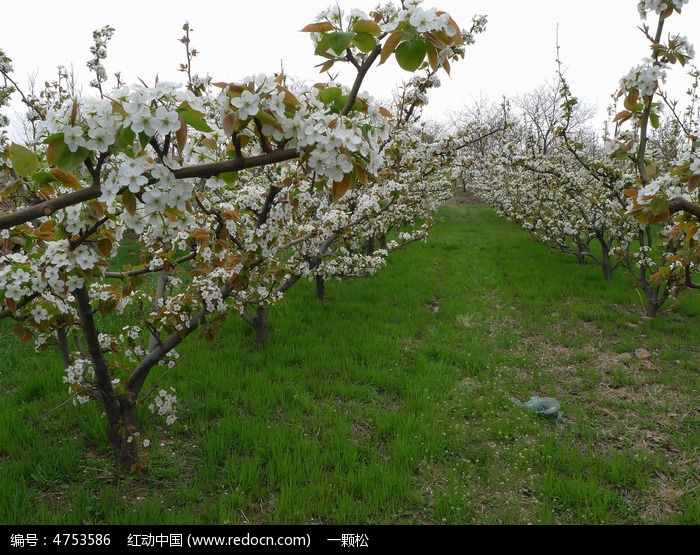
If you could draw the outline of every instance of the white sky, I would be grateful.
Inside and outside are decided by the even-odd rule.
[[[140,77],[150,83],[158,73],[160,79],[182,82],[183,75],[176,70],[184,59],[181,25],[187,20],[193,29],[192,46],[201,52],[194,62],[195,73],[209,74],[217,81],[234,81],[255,73],[275,73],[283,62],[287,75],[307,80],[321,80],[313,66],[323,60],[314,56],[310,38],[297,30],[313,20],[319,11],[331,4],[330,0],[196,0],[118,0],[110,3],[90,0],[34,0],[30,2],[3,2],[0,45],[14,61],[15,75],[22,84],[37,71],[41,80],[51,77],[57,64],[73,66],[84,84],[89,80],[86,64],[93,30],[108,24],[117,30],[110,44],[106,67],[110,73],[120,70],[128,84]],[[488,14],[488,28],[467,51],[466,59],[453,67],[452,78],[442,75],[443,88],[432,93],[427,115],[438,120],[482,95],[497,100],[504,94],[511,96],[526,93],[553,78],[556,70],[556,29],[558,23],[562,57],[574,94],[600,107],[596,127],[603,123],[605,107],[621,76],[650,52],[638,27],[637,0],[586,0],[582,2],[554,0],[424,0],[424,8],[435,6],[450,13],[462,27],[470,27],[472,14]],[[409,76],[391,60],[384,66],[373,69],[363,88],[379,99],[389,98],[396,85]],[[667,30],[687,35],[700,54],[700,3],[695,0],[667,22]],[[345,11],[355,7],[369,11],[378,0],[336,0]],[[353,76],[347,72],[340,80],[349,85]]]

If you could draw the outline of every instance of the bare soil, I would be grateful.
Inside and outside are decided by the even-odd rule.
[[[472,193],[459,190],[456,190],[452,198],[446,202],[449,204],[454,205],[477,204],[485,204],[485,202],[481,199]]]

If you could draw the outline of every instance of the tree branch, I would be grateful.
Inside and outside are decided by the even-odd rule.
[[[77,302],[83,336],[87,344],[88,351],[93,367],[99,394],[110,424],[119,421],[120,415],[119,405],[115,397],[108,365],[103,353],[99,340],[99,333],[96,326],[87,286],[85,286],[72,292]]]
[[[637,151],[637,166],[640,178],[643,185],[649,184],[649,175],[647,170],[645,157],[648,138],[648,127],[651,113],[654,94],[653,92],[645,99],[646,105],[640,123],[639,145]],[[665,21],[661,13],[659,20],[653,44],[657,45],[660,43]],[[659,47],[654,46],[652,57],[655,65],[657,65],[660,51]]]
[[[101,188],[98,186],[92,186],[87,188],[72,192],[23,209],[0,217],[0,229],[8,229],[39,218],[49,216],[56,211],[70,206],[98,198],[101,194]]]
[[[292,160],[299,157],[300,153],[295,149],[287,149],[274,151],[270,153],[247,158],[235,158],[231,160],[198,165],[173,170],[173,175],[176,179],[199,178],[208,178],[216,176],[222,173],[238,171],[258,167],[265,166]]]
[[[172,350],[201,325],[204,323],[207,312],[206,308],[202,308],[201,310],[191,317],[187,327],[170,335],[163,341],[144,358],[131,375],[126,385],[126,391],[137,397],[151,369],[161,361],[166,354]],[[226,285],[220,291],[222,298],[226,298],[229,294],[231,290],[230,286]]]
[[[262,210],[258,217],[257,223],[257,227],[260,227],[267,222],[267,219],[271,210],[276,196],[283,190],[282,187],[272,185],[269,189],[267,193],[264,205]]]
[[[275,164],[298,158],[300,154],[296,149],[286,149],[272,152],[268,154],[246,158],[241,158],[187,167],[171,171],[176,179],[199,178],[209,178],[223,173]],[[63,195],[9,214],[0,217],[0,230],[7,229],[44,217],[49,216],[56,211],[67,207],[98,198],[102,195],[101,187],[97,185]]]
[[[130,277],[133,277],[145,275],[162,270],[160,268],[153,270],[148,267],[144,267],[136,270],[122,272],[108,271],[104,272],[104,276],[107,278],[120,279],[124,280]],[[183,256],[171,263],[173,265],[179,265],[190,260],[192,260],[197,256],[195,251]]]
[[[157,310],[165,298],[165,292],[169,277],[165,270],[161,270],[158,276],[158,280],[156,290],[154,302],[154,310]],[[153,330],[151,330],[151,334],[149,339],[148,352],[152,351],[160,344],[160,336]]]
[[[346,104],[341,112],[341,116],[347,116],[350,112],[357,99],[362,83],[367,73],[373,64],[380,55],[382,50],[381,45],[377,45],[370,53],[360,67],[359,67],[357,75]]]
[[[679,212],[685,212],[696,217],[696,218],[700,219],[700,206],[684,198],[680,197],[675,197],[677,198],[672,199],[669,206],[669,210],[671,214],[675,214]]]

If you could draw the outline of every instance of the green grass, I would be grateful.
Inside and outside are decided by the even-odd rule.
[[[233,317],[213,343],[190,341],[182,348],[183,362],[164,382],[177,388],[180,401],[179,421],[168,430],[145,410],[141,415],[145,434],[153,443],[145,477],[122,479],[115,477],[97,405],[57,407],[68,397],[56,354],[37,354],[14,340],[5,324],[0,331],[0,523],[391,523],[700,523],[697,462],[700,433],[698,357],[700,298],[689,296],[665,306],[655,320],[644,319],[637,293],[621,271],[608,283],[595,265],[579,266],[573,258],[534,243],[526,233],[481,206],[445,206],[431,241],[394,254],[387,268],[373,278],[329,284],[327,302],[316,302],[312,283],[299,284],[270,315],[270,344],[255,348],[251,329]],[[552,395],[560,400],[566,424],[541,418],[511,403],[511,396],[525,400],[532,395]],[[635,349],[645,349],[650,356],[634,356]]]

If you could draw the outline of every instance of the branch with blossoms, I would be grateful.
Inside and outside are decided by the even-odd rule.
[[[685,66],[694,56],[694,50],[687,37],[677,34],[669,34],[667,40],[663,41],[663,31],[668,20],[676,11],[680,13],[686,1],[661,2],[648,0],[640,3],[640,14],[645,18],[650,12],[659,16],[654,33],[644,24],[643,31],[651,45],[652,56],[627,74],[621,81],[619,97],[623,102],[623,108],[614,119],[621,126],[632,121],[632,126],[613,147],[613,155],[621,157],[631,155],[636,164],[638,183],[626,191],[631,203],[629,214],[645,225],[665,224],[668,243],[674,247],[666,250],[665,260],[648,279],[650,283],[664,283],[676,295],[693,281],[688,277],[697,271],[700,260],[700,235],[697,230],[700,205],[698,190],[700,183],[700,159],[697,155],[698,140],[697,135],[697,121],[692,121],[693,115],[681,127],[687,134],[686,146],[673,163],[668,167],[653,153],[647,152],[652,129],[659,128],[659,104],[654,97],[660,97],[667,106],[673,106],[662,89],[668,72],[675,65]],[[691,105],[697,102],[696,95],[691,87]]]

